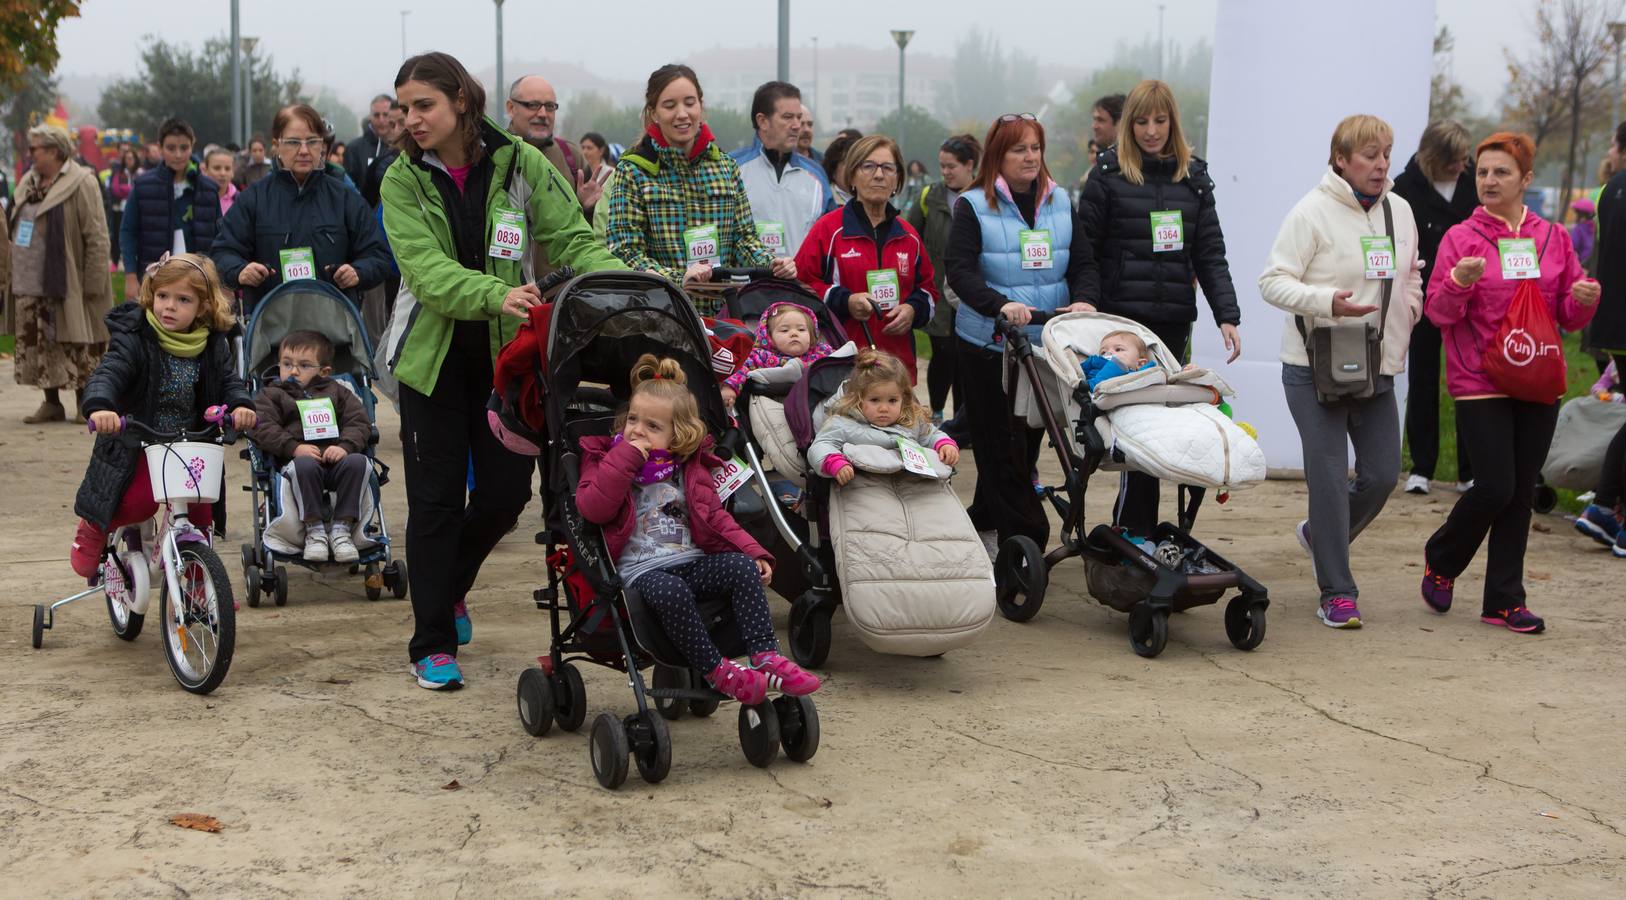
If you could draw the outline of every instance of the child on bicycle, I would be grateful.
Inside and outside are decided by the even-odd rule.
[[[366,486],[371,463],[365,453],[371,433],[371,422],[358,395],[331,377],[335,347],[325,335],[309,330],[293,332],[284,337],[279,346],[279,380],[265,385],[254,399],[259,422],[250,433],[251,440],[281,468],[292,460],[295,485],[300,494],[305,536],[303,559],[313,562],[348,562],[356,562],[360,557],[352,536],[360,514],[361,492]],[[335,493],[331,529],[322,520],[322,497],[328,489]]]
[[[602,527],[607,548],[625,585],[637,590],[690,663],[717,690],[745,704],[762,703],[771,687],[792,695],[806,695],[819,688],[819,679],[780,655],[763,586],[771,579],[773,558],[725,510],[714,488],[711,470],[721,465],[679,363],[644,353],[631,372],[632,395],[613,436],[582,439],[581,475],[576,501],[583,518]],[[697,610],[696,600],[729,598],[750,656],[746,667],[723,657]]]
[[[725,403],[731,409],[749,373],[757,369],[780,368],[793,372],[792,382],[800,378],[807,366],[831,353],[833,348],[821,337],[815,315],[803,306],[786,301],[771,304],[759,319],[756,334],[756,346],[741,368],[724,380],[722,392]]]
[[[932,422],[931,411],[915,398],[908,369],[898,357],[869,347],[858,352],[854,368],[807,452],[809,464],[844,486],[855,477],[855,469],[842,452],[843,445],[870,445],[894,449],[934,452],[942,463],[951,467],[959,461],[959,446]]]
[[[157,431],[198,430],[208,406],[226,406],[236,427],[243,430],[255,424],[253,400],[234,368],[231,332],[236,323],[213,263],[203,255],[187,253],[163,258],[148,267],[137,302],[127,302],[109,312],[106,319],[110,335],[107,352],[86,383],[83,408],[97,437],[92,457],[75,500],[75,513],[81,517],[71,555],[72,568],[82,577],[95,579],[108,533],[121,526],[146,521],[157,512],[142,452],[115,439],[126,415]],[[210,504],[195,504],[188,507],[189,520],[206,534],[213,520]]]

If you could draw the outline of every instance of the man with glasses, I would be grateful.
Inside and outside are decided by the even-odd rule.
[[[835,206],[825,173],[819,164],[796,150],[803,130],[803,108],[799,89],[787,82],[771,81],[760,86],[754,94],[751,113],[756,134],[752,146],[731,152],[746,188],[758,234],[763,243],[776,257],[793,258],[816,220]]]
[[[559,106],[555,89],[546,79],[538,75],[526,75],[515,80],[510,87],[505,107],[509,119],[508,130],[541,151],[563,178],[562,188],[573,189],[587,221],[592,223],[595,207],[603,193],[603,185],[584,171],[580,150],[569,142],[555,135],[555,126]],[[554,270],[542,244],[533,241],[535,278],[541,279]]]

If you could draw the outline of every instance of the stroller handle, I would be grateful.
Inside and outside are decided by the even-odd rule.
[[[573,268],[567,265],[549,273],[534,284],[540,294],[545,294],[574,277],[575,274]]]
[[[1018,333],[1026,326],[1019,326],[1011,323],[1002,312],[996,317],[995,326],[996,331],[1007,336]],[[1030,309],[1030,320],[1029,325],[1043,325],[1060,313],[1056,311]]]
[[[752,281],[767,279],[772,277],[772,269],[765,267],[713,267],[711,271],[711,282]]]

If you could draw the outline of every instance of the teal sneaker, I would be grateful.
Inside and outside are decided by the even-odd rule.
[[[463,677],[455,658],[446,654],[433,654],[412,664],[412,671],[420,687],[432,690],[453,690],[463,687]]]
[[[454,621],[458,645],[462,646],[470,643],[472,639],[472,624],[465,600],[460,600],[453,606]]]

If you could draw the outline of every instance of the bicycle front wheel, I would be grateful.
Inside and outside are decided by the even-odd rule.
[[[180,597],[172,596],[167,577],[163,583],[161,598],[161,618],[164,624],[164,643],[168,664],[176,679],[185,690],[199,694],[208,694],[223,681],[229,668],[235,646],[235,611],[232,591],[224,564],[211,548],[200,542],[186,542],[178,547]]]

